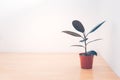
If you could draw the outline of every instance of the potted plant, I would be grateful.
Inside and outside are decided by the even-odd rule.
[[[73,45],[71,46],[83,47],[84,48],[84,52],[79,53],[81,64],[81,68],[86,69],[92,69],[93,59],[95,54],[97,57],[97,52],[93,50],[88,51],[87,49],[87,45],[90,43],[94,42],[95,41],[102,40],[100,39],[96,39],[89,41],[87,40],[89,39],[88,36],[89,34],[94,32],[106,21],[104,21],[100,23],[96,26],[90,31],[86,34],[85,29],[81,22],[77,20],[74,20],[72,23],[73,27],[78,31],[82,33],[82,35],[78,33],[71,31],[61,31],[67,34],[71,35],[75,37],[80,37],[80,43],[83,43],[79,45]]]

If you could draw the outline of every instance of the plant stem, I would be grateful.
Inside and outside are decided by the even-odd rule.
[[[86,40],[84,41],[85,49],[85,54],[87,54],[87,45]],[[83,34],[84,38],[85,40],[86,38],[86,36],[84,32]]]

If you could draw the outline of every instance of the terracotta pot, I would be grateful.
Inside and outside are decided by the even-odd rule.
[[[93,61],[94,55],[87,56],[83,55],[78,55],[80,56],[81,68],[84,69],[92,69]]]

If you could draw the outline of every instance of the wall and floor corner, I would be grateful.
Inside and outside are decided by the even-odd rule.
[[[55,53],[59,52],[63,53],[67,52],[68,53],[77,53],[81,51],[83,49],[70,47],[70,45],[75,44],[79,44],[79,40],[78,38],[74,38],[65,34],[61,33],[61,31],[66,30],[70,30],[74,31],[74,29],[71,24],[72,21],[76,19],[81,21],[86,28],[86,31],[88,31],[92,28],[98,23],[99,23],[104,20],[106,20],[106,22],[98,31],[93,34],[90,35],[91,38],[103,38],[103,40],[95,43],[99,45],[91,44],[90,47],[92,49],[96,49],[105,59],[110,65],[115,72],[120,76],[120,68],[119,70],[120,64],[120,60],[119,55],[120,57],[119,50],[119,38],[120,40],[119,33],[119,24],[119,15],[120,11],[117,9],[120,7],[118,4],[120,1],[118,0],[110,1],[106,0],[106,1],[102,0],[98,2],[97,0],[91,0],[93,1],[87,0],[37,0],[1,0],[0,3],[1,6],[0,9],[0,52],[34,52],[47,53],[45,52]]]
[[[109,44],[107,47],[109,48],[106,48],[107,50],[104,49],[104,51],[106,51],[106,53],[104,52],[102,55],[109,64],[114,71],[115,71],[118,76],[120,76],[120,57],[119,59],[120,55],[119,53],[120,47],[120,42],[119,44],[120,40],[120,30],[119,32],[120,28],[120,23],[119,21],[120,17],[119,13],[120,15],[120,9],[119,11],[120,4],[119,6],[120,1],[118,0],[113,0],[115,1],[111,0],[102,0],[98,3],[100,3],[99,10],[100,10],[99,13],[102,17],[102,18],[106,18],[107,22],[107,26],[105,26],[109,28],[107,28],[109,31],[109,38],[106,40],[110,43]]]

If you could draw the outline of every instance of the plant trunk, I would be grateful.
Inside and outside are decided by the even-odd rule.
[[[84,42],[85,48],[85,52],[87,55],[87,45],[86,40]],[[85,33],[83,33],[84,37],[84,39],[86,39]]]

